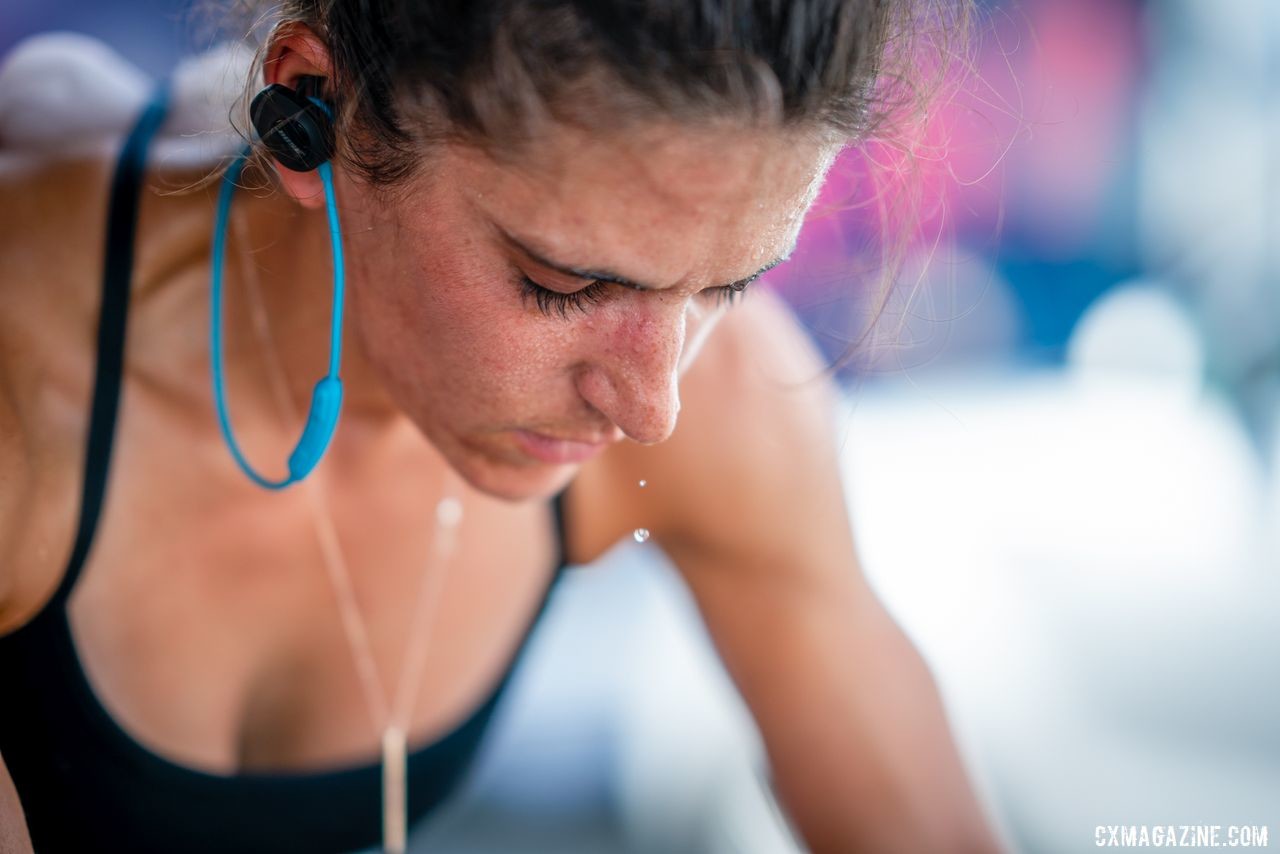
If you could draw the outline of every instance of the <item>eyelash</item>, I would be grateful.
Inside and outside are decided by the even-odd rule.
[[[539,310],[548,317],[557,312],[562,318],[567,318],[569,311],[587,312],[590,306],[599,303],[604,297],[607,291],[608,283],[596,281],[577,291],[566,294],[543,287],[535,282],[527,276],[520,275],[522,301],[526,301],[530,298],[534,299]],[[712,288],[702,293],[711,292],[715,297],[717,306],[726,301],[732,306],[755,276],[748,280],[734,285]]]
[[[521,275],[520,280],[522,288],[522,301],[526,302],[530,298],[534,299],[539,310],[547,316],[557,313],[563,318],[567,317],[570,310],[586,312],[589,306],[597,303],[605,296],[606,284],[601,282],[593,282],[579,291],[566,294],[542,287],[528,277]]]

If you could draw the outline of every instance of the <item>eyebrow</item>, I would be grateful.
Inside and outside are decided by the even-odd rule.
[[[607,270],[592,269],[559,263],[548,258],[541,252],[532,248],[527,244],[531,241],[522,241],[499,226],[499,231],[506,240],[538,264],[568,277],[612,283],[637,291],[659,291],[664,289],[641,283]],[[771,261],[754,273],[742,279],[726,284],[712,287],[740,289],[788,259],[795,248],[794,244],[785,254]]]

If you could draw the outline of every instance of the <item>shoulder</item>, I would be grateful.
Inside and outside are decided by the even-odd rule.
[[[105,165],[79,159],[62,162],[34,162],[19,169],[0,169],[0,285],[0,635],[18,628],[57,585],[51,531],[64,540],[69,538],[69,513],[53,486],[69,485],[69,468],[74,455],[62,438],[77,431],[87,405],[84,393],[88,345],[95,330],[95,288],[105,214]]]
[[[8,613],[15,607],[18,580],[11,561],[10,549],[15,537],[14,529],[19,519],[19,509],[23,487],[30,479],[31,470],[27,449],[10,385],[0,372],[0,634],[6,633],[9,623],[15,622]]]
[[[117,149],[155,85],[106,45],[79,35],[51,34],[28,39],[0,60],[0,230],[0,634],[14,630],[31,617],[56,587],[73,532],[92,380],[109,186]],[[218,49],[189,60],[173,74],[171,111],[149,157],[152,173],[141,203],[133,281],[135,294],[168,278],[204,246],[209,208],[207,194],[176,194],[172,191],[195,182],[240,141],[226,120],[234,93],[243,88],[243,55],[236,49]]]

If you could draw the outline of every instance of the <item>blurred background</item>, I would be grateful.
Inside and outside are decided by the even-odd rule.
[[[1019,851],[1064,852],[1092,849],[1097,824],[1265,824],[1280,833],[1280,592],[1276,456],[1280,385],[1280,4],[1263,0],[1024,0],[980,3],[972,78],[931,110],[923,138],[946,153],[916,173],[924,214],[873,337],[839,373],[848,403],[838,422],[850,510],[865,573],[934,669],[965,757],[993,816]],[[769,796],[761,746],[677,576],[654,547],[624,543],[587,571],[576,569],[554,599],[475,776],[451,809],[415,832],[417,846],[434,851],[560,851],[763,852],[799,850]],[[865,214],[867,155],[852,151],[837,166],[792,261],[771,277],[833,362],[858,339],[876,304],[877,284],[856,272],[877,229]],[[0,54],[33,32],[67,28],[102,38],[148,74],[159,75],[198,48],[178,0],[20,0],[0,13]]]

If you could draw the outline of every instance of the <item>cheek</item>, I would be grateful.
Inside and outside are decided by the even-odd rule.
[[[436,275],[428,284],[433,297],[429,305],[429,328],[436,333],[436,351],[448,362],[472,376],[485,387],[512,383],[537,373],[553,355],[556,338],[522,306],[516,286],[509,281],[510,274],[504,269],[480,268],[473,264],[456,266],[450,274]]]
[[[405,330],[398,338],[412,341],[402,363],[413,365],[424,386],[420,392],[436,401],[446,401],[451,417],[477,417],[486,420],[524,417],[535,411],[540,400],[548,403],[552,387],[566,364],[565,338],[557,333],[556,326],[525,309],[509,271],[499,265],[483,264],[460,253],[434,253],[421,258],[415,286],[399,296],[391,310],[393,321]]]

